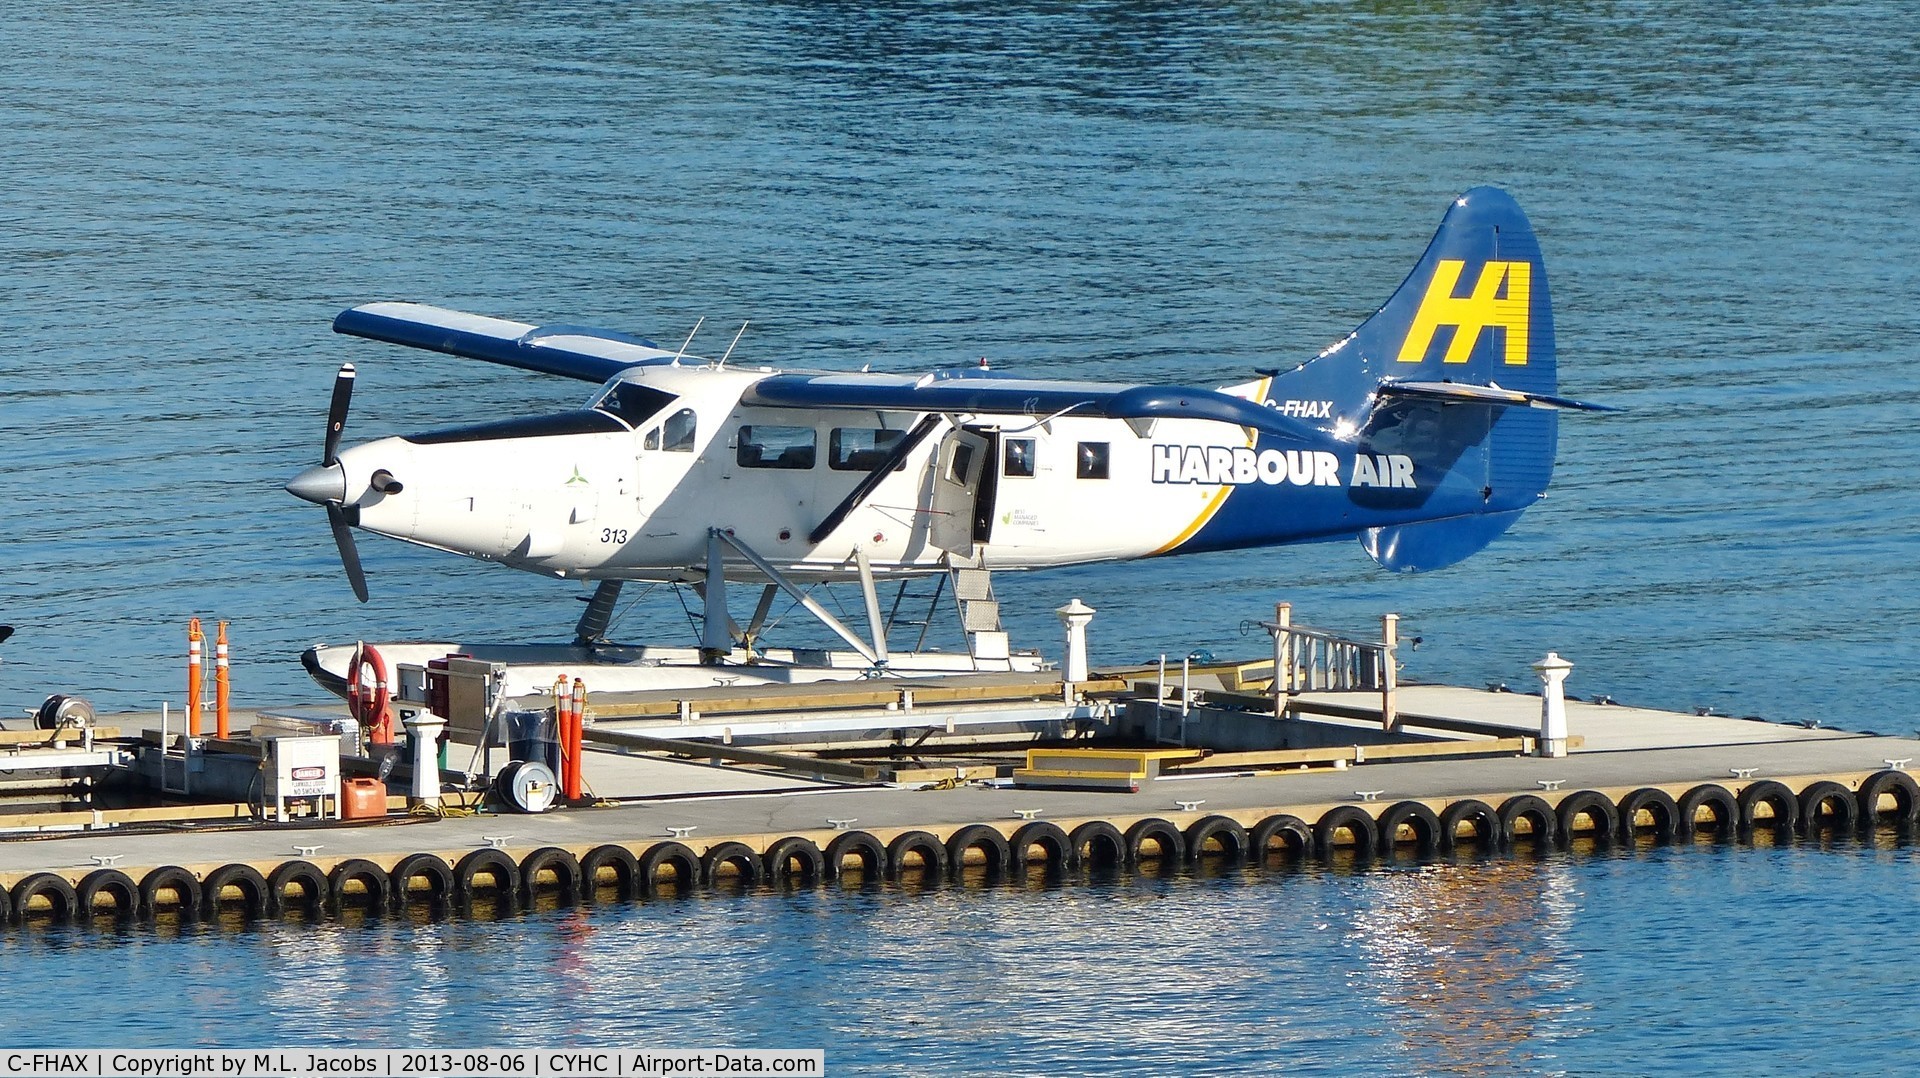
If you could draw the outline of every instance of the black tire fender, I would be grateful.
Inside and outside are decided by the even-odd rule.
[[[680,896],[685,897],[703,882],[701,860],[690,847],[678,841],[670,840],[653,844],[637,858],[639,870],[638,882],[639,894],[648,899],[656,897],[663,881],[660,877],[660,869],[671,866],[674,872],[673,881]]]
[[[1080,824],[1069,832],[1068,839],[1076,864],[1105,867],[1115,867],[1125,865],[1127,856],[1127,844],[1124,835],[1111,822],[1096,820]]]
[[[137,883],[123,871],[111,868],[98,868],[83,877],[76,889],[76,918],[89,919],[94,915],[100,895],[107,894],[113,897],[116,922],[124,923],[136,920],[140,912],[140,891]]]
[[[708,848],[701,857],[701,869],[703,877],[711,887],[723,878],[722,866],[732,865],[733,877],[742,887],[754,887],[765,877],[766,869],[759,854],[746,844],[738,841],[725,841]]]
[[[1179,829],[1165,819],[1149,817],[1136,822],[1124,832],[1129,865],[1139,865],[1143,859],[1142,852],[1146,842],[1154,841],[1158,848],[1157,856],[1162,867],[1183,863],[1185,859],[1185,846],[1184,837]]]
[[[789,884],[797,882],[802,886],[817,886],[823,881],[825,873],[825,856],[816,843],[804,837],[790,836],[772,843],[762,858],[768,881],[775,884]]]
[[[906,867],[905,862],[908,855],[917,856],[923,876],[931,879],[944,878],[948,873],[949,859],[946,846],[935,836],[923,830],[910,830],[897,835],[887,846],[887,867],[890,879],[898,879]]]
[[[1911,776],[1900,770],[1886,769],[1876,772],[1863,781],[1858,792],[1860,827],[1863,833],[1871,833],[1881,822],[1880,802],[1884,794],[1893,796],[1896,804],[1893,820],[1896,830],[1904,832],[1912,829],[1920,809],[1920,787]]]
[[[1313,855],[1316,846],[1313,828],[1299,817],[1289,814],[1277,814],[1262,819],[1249,832],[1249,857],[1255,864],[1264,865],[1272,853],[1274,840],[1281,839],[1289,856],[1297,860]]]
[[[1756,825],[1756,808],[1764,803],[1772,810],[1772,817],[1767,825],[1777,834],[1788,835],[1797,833],[1799,821],[1799,800],[1792,790],[1784,784],[1773,780],[1760,780],[1749,784],[1740,790],[1736,797],[1740,832],[1744,835],[1751,835]]]
[[[1677,803],[1672,796],[1659,788],[1647,787],[1633,790],[1616,804],[1622,842],[1631,846],[1637,838],[1639,830],[1638,818],[1643,811],[1652,818],[1652,828],[1655,840],[1660,843],[1672,843],[1678,831],[1680,816]]]
[[[521,888],[521,879],[518,863],[503,850],[491,847],[474,850],[463,856],[454,866],[454,901],[463,906],[471,902],[474,897],[480,878],[484,877],[492,881],[491,890],[509,906],[515,905]]]
[[[79,907],[76,890],[73,884],[63,876],[49,872],[37,872],[23,878],[14,885],[9,895],[10,907],[15,913],[17,924],[27,924],[32,915],[31,904],[37,898],[48,903],[51,921],[60,924],[72,923]]]
[[[1715,819],[1714,832],[1719,840],[1731,840],[1737,837],[1740,814],[1737,800],[1732,793],[1719,784],[1707,783],[1690,788],[1677,801],[1676,839],[1689,842],[1699,833],[1698,816],[1702,808],[1708,808]]]
[[[1362,857],[1370,857],[1378,847],[1379,829],[1376,820],[1369,812],[1354,805],[1341,805],[1327,811],[1314,826],[1315,848],[1321,859],[1332,859],[1336,846],[1336,839],[1340,831],[1345,830],[1351,835],[1355,852]]]
[[[1378,852],[1385,857],[1393,857],[1397,851],[1399,830],[1404,825],[1414,832],[1414,840],[1417,856],[1424,857],[1431,856],[1439,850],[1441,826],[1438,815],[1421,801],[1403,800],[1390,806],[1377,820]]]
[[[199,920],[200,892],[199,881],[188,871],[178,866],[165,865],[153,869],[142,878],[140,885],[140,903],[145,916],[150,918],[157,915],[158,908],[156,900],[162,892],[171,892],[175,897],[175,909],[183,920],[195,921]]]
[[[213,918],[221,908],[223,892],[230,888],[241,891],[243,909],[248,920],[279,916],[279,906],[265,876],[249,864],[234,863],[225,865],[207,874],[201,884],[200,900],[205,918]]]
[[[948,837],[946,844],[950,874],[957,880],[965,870],[968,851],[977,849],[982,853],[989,878],[1003,879],[1008,871],[1011,858],[1011,847],[1006,837],[997,828],[982,824],[964,826]]]
[[[544,872],[551,874],[564,904],[574,904],[580,901],[582,873],[577,857],[566,849],[554,846],[545,846],[532,851],[520,861],[520,884],[521,902],[530,909],[539,890],[539,875]]]
[[[1464,824],[1470,824],[1473,832],[1472,840],[1482,853],[1497,853],[1509,845],[1511,835],[1499,814],[1492,806],[1479,799],[1467,798],[1449,803],[1439,815],[1439,847],[1442,852],[1453,852],[1458,848],[1460,827]]]
[[[874,835],[864,831],[852,830],[836,835],[823,850],[828,877],[838,880],[846,871],[848,858],[858,858],[861,866],[861,876],[865,881],[880,881],[887,877],[887,849]]]
[[[1206,847],[1209,842],[1218,844],[1217,854],[1232,863],[1244,863],[1249,855],[1249,834],[1243,826],[1231,818],[1218,814],[1206,816],[1190,825],[1182,837],[1188,858],[1197,863],[1210,854]]]
[[[1859,802],[1854,792],[1840,783],[1829,780],[1820,780],[1808,785],[1799,794],[1801,832],[1807,835],[1815,834],[1821,829],[1826,818],[1822,810],[1831,810],[1832,828],[1844,834],[1852,834],[1859,826]]]
[[[388,896],[393,892],[389,874],[374,862],[361,858],[350,858],[337,863],[328,874],[330,899],[336,912],[348,909],[348,885],[357,881],[363,887],[368,912],[376,914],[386,911]]]
[[[417,879],[425,879],[427,885],[425,889],[430,903],[451,903],[456,893],[454,870],[445,859],[435,854],[422,852],[408,855],[400,859],[389,873],[393,891],[392,900],[394,910],[405,910],[414,898],[413,882]]]
[[[1612,845],[1619,830],[1619,810],[1610,798],[1596,790],[1579,790],[1562,798],[1555,807],[1556,823],[1561,844],[1570,846],[1576,834],[1576,825],[1583,815],[1592,825],[1592,836],[1599,845]]]
[[[1529,822],[1531,829],[1531,841],[1537,851],[1551,850],[1555,845],[1556,834],[1559,829],[1558,818],[1552,807],[1543,799],[1533,794],[1521,794],[1504,800],[1497,811],[1510,848],[1519,843],[1519,832],[1516,825],[1522,818]]]
[[[297,904],[304,907],[310,916],[318,917],[326,914],[329,891],[326,876],[317,866],[307,860],[295,860],[281,863],[267,875],[268,890],[273,894],[276,908],[283,912]],[[300,886],[301,896],[291,904],[287,898],[291,886]]]
[[[580,859],[582,878],[582,895],[587,902],[595,901],[603,874],[610,874],[617,898],[621,901],[630,901],[638,894],[639,860],[627,847],[617,844],[604,844],[593,848]]]
[[[1009,842],[1011,867],[1015,873],[1022,873],[1030,866],[1033,847],[1038,846],[1044,851],[1044,865],[1048,871],[1064,870],[1077,866],[1076,848],[1067,832],[1052,822],[1035,820],[1025,823],[1015,831]]]

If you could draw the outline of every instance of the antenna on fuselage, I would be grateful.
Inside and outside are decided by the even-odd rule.
[[[725,363],[732,353],[744,331],[750,323],[744,319],[742,325],[726,351],[719,361],[716,369],[724,368]]]
[[[685,353],[704,321],[704,315],[697,320],[695,325],[684,342],[680,350],[675,355],[671,365],[677,367]]]

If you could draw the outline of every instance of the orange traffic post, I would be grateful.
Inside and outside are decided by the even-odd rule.
[[[568,733],[571,702],[568,689],[568,678],[563,674],[558,677],[552,688],[554,704],[554,721],[553,736],[559,750],[559,765],[554,776],[564,792],[566,775],[570,764],[572,750]]]
[[[218,622],[216,649],[216,736],[224,740],[230,736],[229,712],[230,690],[229,653],[227,633],[228,623],[223,620]]]
[[[204,639],[200,619],[194,616],[189,622],[188,637],[189,646],[186,715],[188,737],[200,737],[200,703],[202,688],[202,655]]]
[[[569,768],[568,798],[576,802],[583,797],[584,790],[583,775],[583,754],[584,716],[586,704],[586,691],[583,679],[576,677],[573,682],[571,702],[571,718],[570,735],[572,750]]]

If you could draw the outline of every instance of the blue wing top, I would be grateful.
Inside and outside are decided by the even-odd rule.
[[[1305,443],[1324,442],[1325,434],[1264,404],[1210,389],[1013,378],[969,372],[940,372],[919,377],[874,373],[846,374],[779,374],[761,380],[747,390],[742,403],[768,407],[869,409],[929,413],[1019,415],[1041,420],[1063,414],[1130,420],[1181,418],[1208,420],[1252,428],[1280,438]]]
[[[414,303],[378,302],[354,307],[339,314],[332,325],[336,332],[602,384],[625,368],[643,364],[671,362],[675,355],[649,341],[611,331],[564,325],[540,326]]]

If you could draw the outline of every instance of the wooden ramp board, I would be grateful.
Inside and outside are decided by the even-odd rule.
[[[1158,778],[1164,767],[1196,759],[1205,753],[1199,749],[1144,749],[1064,747],[1028,750],[1025,767],[1013,771],[1011,777],[1018,786],[1038,788],[1112,788],[1133,791]]]
[[[812,776],[828,777],[857,782],[882,781],[889,769],[879,766],[846,761],[824,760],[798,754],[735,746],[711,741],[690,741],[619,731],[589,728],[581,733],[584,740],[631,751],[654,752],[700,759],[723,760]]]
[[[909,696],[914,707],[943,704],[998,702],[1061,698],[1067,690],[1057,672],[996,673],[740,687],[726,686],[594,694],[589,697],[589,712],[595,720],[675,717],[689,711],[703,716],[904,707]],[[1108,678],[1075,683],[1074,690],[1085,693],[1119,691],[1125,684]]]

